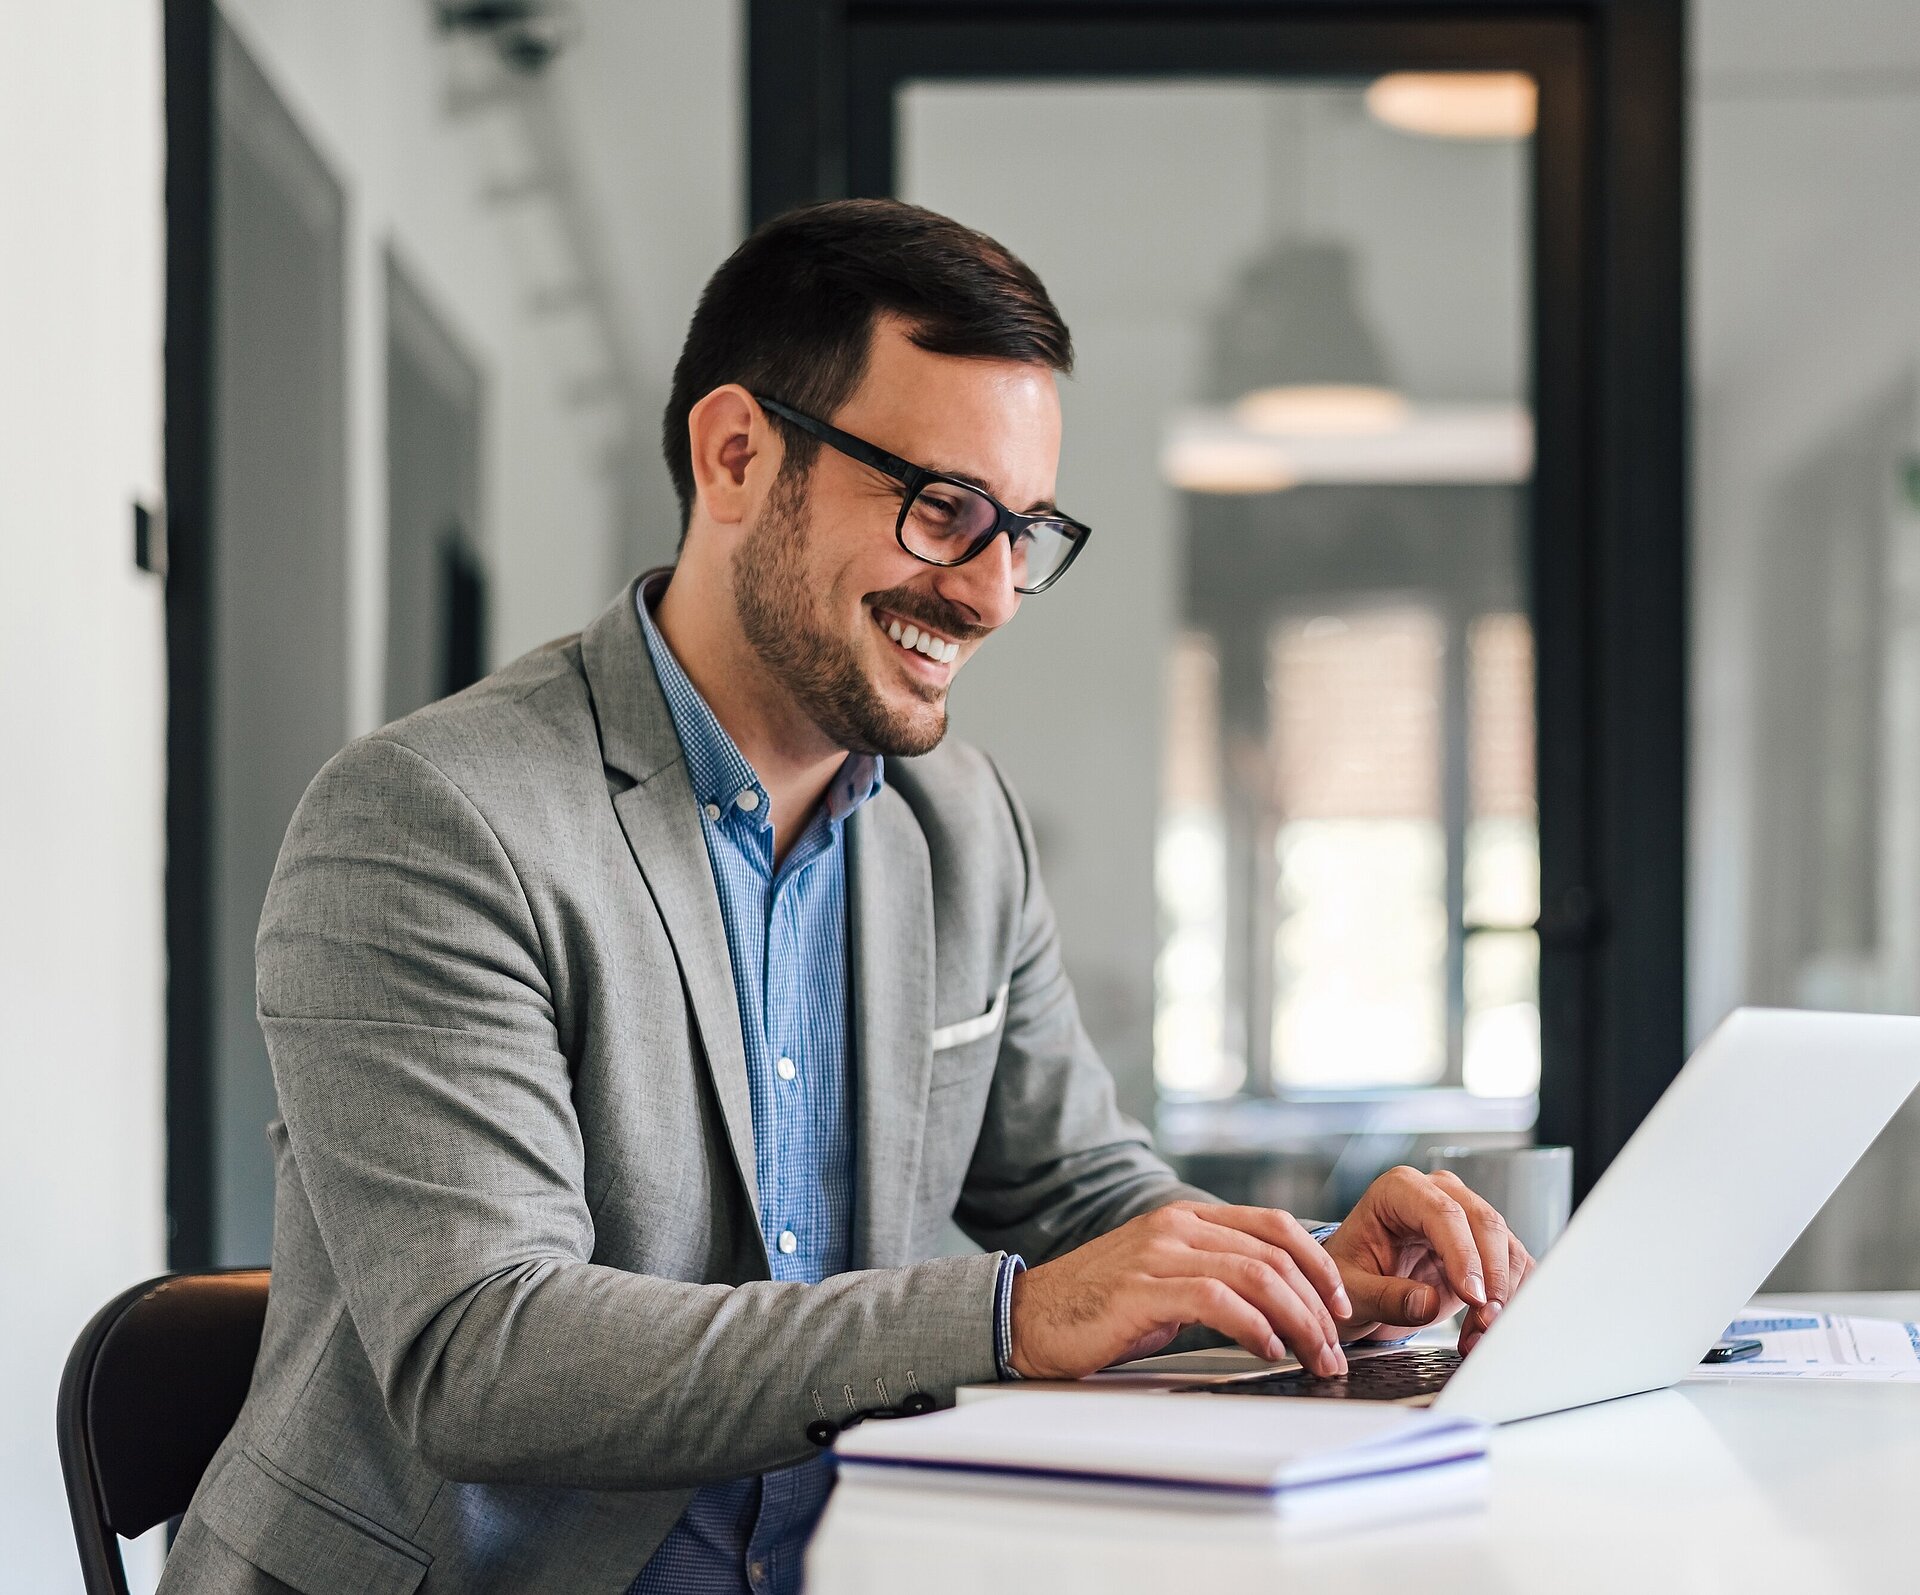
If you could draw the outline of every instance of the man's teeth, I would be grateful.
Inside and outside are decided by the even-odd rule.
[[[950,662],[957,657],[959,642],[939,639],[913,625],[894,619],[887,623],[887,633],[896,643],[920,653],[936,662]]]

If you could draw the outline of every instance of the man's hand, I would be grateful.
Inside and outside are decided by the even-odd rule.
[[[1428,1175],[1400,1166],[1378,1177],[1326,1244],[1354,1305],[1351,1321],[1341,1325],[1344,1339],[1401,1335],[1447,1316],[1464,1304],[1470,1308],[1460,1336],[1460,1350],[1470,1351],[1533,1267],[1533,1260],[1497,1212],[1449,1171]]]
[[[1278,1361],[1290,1351],[1309,1369],[1329,1375],[1346,1371],[1335,1320],[1349,1318],[1353,1310],[1330,1256],[1291,1215],[1274,1209],[1180,1202],[1141,1216],[1075,1250],[1015,1277],[1011,1299],[1011,1363],[1026,1378],[1078,1378],[1112,1363],[1157,1352],[1184,1326],[1199,1323],[1228,1336],[1258,1357]]]

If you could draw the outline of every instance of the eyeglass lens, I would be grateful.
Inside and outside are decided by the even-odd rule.
[[[998,509],[989,498],[961,484],[943,481],[925,482],[903,512],[900,529],[902,541],[910,552],[934,563],[950,565],[962,562],[998,522]],[[1022,591],[1040,586],[1062,566],[1073,552],[1074,540],[1063,525],[1042,520],[1016,531],[1012,536],[1014,586]]]

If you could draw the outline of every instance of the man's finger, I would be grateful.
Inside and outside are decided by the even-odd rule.
[[[1399,1276],[1371,1276],[1354,1280],[1352,1288],[1356,1310],[1354,1319],[1360,1322],[1407,1326],[1424,1325],[1437,1316],[1441,1305],[1439,1293],[1431,1286]]]
[[[1254,1356],[1269,1361],[1281,1361],[1289,1351],[1265,1315],[1224,1282],[1214,1278],[1194,1277],[1154,1282],[1156,1289],[1155,1309],[1183,1322],[1203,1325],[1229,1337]]]
[[[1463,1355],[1475,1346],[1505,1308],[1505,1303],[1497,1297],[1485,1307],[1469,1310],[1460,1335],[1459,1348]],[[1505,1300],[1509,1302],[1535,1267],[1534,1261],[1523,1244],[1509,1232],[1508,1241],[1507,1285],[1508,1294]]]
[[[1535,1268],[1535,1261],[1520,1240],[1509,1233],[1509,1264],[1508,1273],[1509,1299]]]
[[[1339,1311],[1343,1317],[1350,1306],[1334,1266],[1309,1235],[1304,1242],[1334,1273],[1334,1289],[1340,1301],[1330,1309],[1320,1282],[1308,1276],[1290,1251],[1231,1225],[1216,1223],[1207,1219],[1208,1209],[1198,1209],[1195,1216],[1205,1221],[1193,1227],[1185,1238],[1189,1247],[1225,1251],[1255,1257],[1274,1269],[1321,1317],[1329,1341],[1337,1344],[1339,1337],[1334,1311]]]
[[[1336,1317],[1344,1319],[1352,1316],[1339,1270],[1324,1249],[1298,1220],[1284,1210],[1224,1204],[1193,1207],[1193,1213],[1212,1224],[1239,1231],[1283,1250],[1295,1262]]]
[[[1205,1223],[1192,1227],[1183,1259],[1177,1267],[1190,1267],[1190,1260],[1196,1251],[1213,1251],[1254,1259],[1278,1275],[1283,1283],[1317,1318],[1329,1345],[1340,1345],[1340,1328],[1316,1288],[1289,1253],[1233,1226]]]
[[[1502,1303],[1509,1299],[1511,1286],[1509,1280],[1510,1233],[1504,1219],[1495,1208],[1467,1186],[1456,1174],[1449,1170],[1435,1173],[1432,1178],[1462,1209],[1467,1218],[1482,1267],[1489,1302]]]
[[[1480,1307],[1488,1301],[1485,1278],[1473,1232],[1463,1207],[1431,1178],[1408,1169],[1411,1178],[1399,1182],[1393,1197],[1403,1223],[1409,1223],[1426,1240],[1451,1288],[1467,1304]]]
[[[1261,1312],[1275,1332],[1304,1365],[1325,1375],[1344,1371],[1344,1359],[1333,1324],[1305,1280],[1293,1285],[1261,1257],[1240,1252],[1196,1247],[1187,1252],[1187,1266],[1195,1275],[1219,1281]]]

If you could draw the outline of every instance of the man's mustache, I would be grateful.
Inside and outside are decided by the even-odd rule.
[[[937,597],[908,587],[871,594],[868,601],[873,608],[884,610],[956,641],[969,642],[988,636],[993,628],[979,626],[969,621],[959,607]]]

